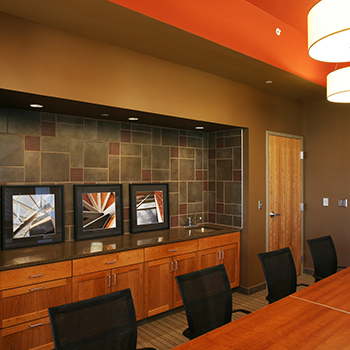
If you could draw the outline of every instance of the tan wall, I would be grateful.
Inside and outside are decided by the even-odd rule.
[[[334,104],[326,100],[305,104],[305,141],[304,148],[306,153],[305,166],[305,240],[331,234],[335,244],[338,256],[338,264],[348,266],[350,265],[349,247],[350,243],[349,227],[350,219],[350,144],[349,140],[350,120],[350,106],[346,104]],[[305,242],[305,267],[313,268],[308,246]],[[347,208],[338,206],[338,200],[347,198],[349,202]],[[323,196],[329,198],[329,207],[323,207],[322,201]]]
[[[249,128],[249,139],[246,147],[249,151],[245,175],[244,230],[242,236],[242,274],[241,283],[244,287],[253,286],[264,280],[257,254],[265,249],[265,210],[257,210],[258,200],[262,200],[265,207],[265,143],[267,130],[299,135],[303,135],[303,104],[216,76],[96,41],[81,37],[6,15],[0,14],[0,41],[3,47],[0,68],[1,88],[15,90],[151,112]]]

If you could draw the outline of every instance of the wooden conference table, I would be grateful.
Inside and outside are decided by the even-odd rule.
[[[323,349],[327,350],[350,349],[350,267],[327,278],[309,286],[279,301],[274,303],[190,341],[175,348],[177,350],[196,350],[257,349],[261,350],[266,349]]]

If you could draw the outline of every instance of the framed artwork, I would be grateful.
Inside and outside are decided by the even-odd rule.
[[[169,228],[169,207],[168,205],[169,201],[168,184],[129,184],[130,208],[130,232],[134,233],[157,230]]]
[[[2,249],[8,249],[64,242],[64,203],[63,194],[64,190],[62,185],[40,185],[34,186],[2,186]]]
[[[109,184],[107,185],[74,185],[75,217],[75,239],[80,240],[119,235],[123,234],[123,205],[122,184]]]

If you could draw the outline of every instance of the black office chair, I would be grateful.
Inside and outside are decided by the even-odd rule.
[[[251,313],[249,311],[241,309],[232,310],[232,293],[225,267],[223,264],[175,277],[178,285],[186,313],[188,323],[188,327],[182,334],[188,338],[192,339],[223,325],[227,323],[231,322],[231,317],[233,312]]]
[[[294,260],[290,248],[286,247],[278,250],[258,254],[258,256],[262,265],[266,280],[268,289],[268,294],[266,298],[269,303],[272,303],[289,295],[296,292],[297,286],[308,286],[305,284],[297,284],[297,275]]]
[[[335,247],[331,236],[323,236],[325,237],[314,238],[316,239],[307,240],[313,261],[314,267],[314,277],[316,282],[333,274],[337,272],[338,269],[347,267],[342,266],[338,266],[337,255]]]
[[[57,350],[77,350],[81,349],[88,350],[107,350],[111,349],[116,350],[135,350],[137,341],[137,331],[135,311],[130,289],[120,291],[81,301],[50,308],[48,310],[49,313],[55,348]],[[147,347],[148,350],[156,350]]]

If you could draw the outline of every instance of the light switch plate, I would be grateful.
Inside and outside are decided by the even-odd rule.
[[[329,204],[329,198],[323,198],[323,206],[328,206]]]

